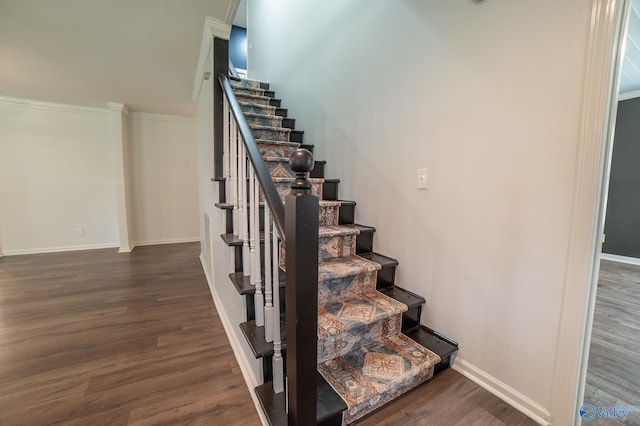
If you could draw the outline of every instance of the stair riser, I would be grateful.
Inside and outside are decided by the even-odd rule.
[[[320,226],[333,226],[337,225],[338,207],[332,206],[324,206],[320,205]],[[225,233],[233,233],[233,209],[225,209]],[[264,206],[260,206],[260,231],[264,231]]]
[[[292,142],[303,143],[304,141],[304,134],[302,131],[296,130],[291,130],[289,137],[289,140]]]
[[[323,185],[323,198],[321,199],[328,200],[338,200],[338,190],[339,182],[324,182]]]
[[[345,236],[337,236],[325,238],[319,238],[319,257],[322,259],[355,255],[356,237],[355,235],[347,235]]]
[[[356,254],[368,253],[373,251],[373,237],[374,231],[362,231],[358,236],[356,246]]]
[[[344,204],[340,206],[339,213],[339,225],[348,224],[353,224],[355,221],[355,205],[351,204]]]
[[[249,125],[254,125],[276,127],[283,127],[282,124],[283,118],[273,115],[272,116],[266,115],[259,116],[247,116],[245,117]]]
[[[237,87],[239,88],[233,88],[233,91],[236,96],[236,97],[245,95],[260,96],[265,96],[265,92],[264,89],[256,88],[243,88]]]
[[[342,257],[353,255],[355,255],[355,242],[356,240],[355,235],[342,235],[340,236],[336,236],[324,238],[319,238],[319,258],[324,259]],[[280,265],[284,268],[286,260],[286,251],[282,246],[280,257]]]
[[[262,96],[253,96],[245,94],[237,94],[236,97],[239,103],[250,103],[268,106],[273,104],[272,99],[268,97]],[[277,105],[272,105],[275,106]]]
[[[318,304],[324,304],[332,300],[339,298],[351,297],[373,288],[376,280],[376,271],[362,272],[356,275],[331,279],[327,279],[321,275],[318,285],[319,292],[318,297]]]
[[[280,157],[289,158],[293,152],[297,149],[297,147],[291,146],[282,145],[265,143],[258,143],[258,146],[263,157],[267,156],[270,157]]]
[[[243,113],[249,113],[267,115],[271,115],[276,114],[277,108],[273,106],[265,105],[247,105],[246,102],[240,102],[242,100],[239,100],[241,107]]]
[[[343,332],[332,336],[323,336],[318,338],[318,352],[317,354],[318,364],[335,358],[384,338],[392,336],[400,332],[401,326],[401,316],[397,315],[392,317],[384,319],[372,324],[363,324],[357,327],[351,329],[347,332]],[[319,332],[326,326],[319,323]]]
[[[295,178],[295,174],[294,173],[287,162],[275,161],[265,161],[266,166],[269,173],[272,177],[276,177]]]
[[[340,206],[322,206],[321,204],[320,211],[320,226],[334,226],[338,225],[338,217]]]
[[[233,89],[240,88],[262,89],[267,90],[269,89],[269,84],[256,81],[247,80],[243,80],[239,81],[234,80],[230,82]]]
[[[310,173],[310,177],[313,178],[325,178],[325,164],[326,163],[317,161],[314,163],[314,167]]]
[[[261,139],[281,141],[289,141],[290,129],[279,129],[281,130],[270,129],[252,128],[252,132],[255,139]]]

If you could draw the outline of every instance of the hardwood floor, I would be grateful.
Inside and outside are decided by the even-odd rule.
[[[430,426],[471,425],[487,425],[532,426],[538,424],[517,410],[469,380],[454,370],[447,370],[426,384],[421,386],[357,423],[358,426],[375,426],[426,425]]]
[[[602,260],[600,269],[586,381],[584,402],[599,407],[606,407],[622,405],[631,406],[640,406],[640,266]],[[615,424],[640,425],[640,412],[632,412],[624,423],[618,420],[598,419],[583,424]]]
[[[117,254],[113,249],[0,258],[0,425],[63,425],[231,424],[260,425],[259,419],[215,309],[198,259],[199,247],[198,243],[135,248],[132,254]]]
[[[140,247],[130,254],[117,254],[115,250],[98,250],[0,258],[0,425],[110,425],[190,424],[197,425],[260,425],[259,419],[215,309],[198,258],[198,243]],[[534,425],[533,421],[456,372],[449,370],[362,421],[358,425]]]

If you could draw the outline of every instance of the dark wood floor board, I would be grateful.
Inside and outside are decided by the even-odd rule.
[[[640,266],[626,264],[603,260],[600,265],[600,272],[597,290],[592,333],[587,371],[584,402],[599,407],[607,407],[620,405],[635,406],[640,405]],[[597,419],[587,424],[615,424],[640,425],[640,413],[634,412],[623,424],[620,420]]]
[[[0,258],[0,425],[39,425],[218,424],[219,420],[229,424],[259,424],[259,419],[216,311],[198,257],[200,248],[198,243],[135,248],[131,254],[119,254],[112,249]]]
[[[366,418],[358,422],[358,426],[372,426],[383,425],[387,426],[414,425],[444,426],[461,425],[537,425],[534,421],[453,370],[446,370],[426,384],[419,387]]]

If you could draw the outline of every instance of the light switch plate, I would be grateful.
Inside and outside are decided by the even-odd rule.
[[[427,190],[428,188],[428,170],[427,168],[417,169],[417,188],[420,190]]]

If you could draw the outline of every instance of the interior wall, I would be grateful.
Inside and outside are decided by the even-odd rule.
[[[0,226],[2,234],[2,246],[4,254],[11,254],[112,246],[118,246],[118,236],[113,169],[114,155],[111,134],[111,113],[107,111],[62,107],[38,107],[24,103],[0,103]],[[84,236],[76,236],[76,228],[84,228]]]
[[[318,159],[327,159],[328,177],[341,178],[341,198],[357,200],[356,220],[376,227],[375,250],[400,260],[397,284],[427,297],[423,323],[458,341],[462,363],[522,400],[540,417],[548,419],[556,342],[563,290],[586,55],[590,2],[541,0],[537,2],[452,2],[413,0],[398,2],[299,2],[292,0],[274,0],[267,3],[250,0],[248,13],[250,78],[270,82],[296,122],[296,127],[305,131],[305,142],[315,144]],[[417,168],[429,168],[429,190],[417,191]]]
[[[262,377],[260,364],[253,355],[238,325],[246,320],[246,310],[243,297],[239,295],[229,278],[229,274],[234,271],[234,261],[233,250],[224,243],[220,236],[225,233],[225,212],[215,206],[219,199],[218,183],[210,180],[214,176],[213,163],[213,79],[203,81],[197,101],[198,174],[198,186],[200,205],[200,222],[201,256],[215,303],[237,359],[247,377],[251,389],[261,383]]]
[[[199,240],[199,223],[197,177],[197,132],[195,119],[151,114],[132,113],[128,120],[130,147],[132,206],[134,239],[135,245]]]
[[[112,136],[112,118],[110,110],[3,98],[0,102],[0,244],[3,255],[109,247],[117,247],[119,243],[115,186],[116,152]],[[195,119],[190,118],[138,113],[132,113],[126,123],[130,151],[132,228],[136,244],[166,243],[198,240],[197,144]],[[75,236],[78,228],[83,228],[84,236]]]

